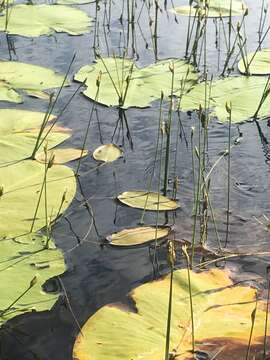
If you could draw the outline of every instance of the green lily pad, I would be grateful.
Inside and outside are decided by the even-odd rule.
[[[152,360],[164,360],[165,356],[166,333],[170,282],[170,275],[161,280],[148,283],[137,287],[130,295],[134,302],[133,310],[118,304],[112,304],[102,307],[86,322],[77,338],[73,351],[73,360],[125,360],[129,359]],[[209,358],[222,360],[245,359],[251,328],[251,315],[255,307],[256,299],[256,289],[249,286],[232,285],[229,271],[216,269],[200,273],[190,271],[191,289],[193,307],[195,351],[204,351],[209,353]],[[172,359],[183,360],[193,360],[192,347],[190,300],[187,269],[174,271],[173,282],[171,332],[169,349]],[[266,301],[258,300],[256,316],[251,342],[250,358],[257,357],[259,353],[263,351],[264,341]],[[270,325],[268,321],[268,335],[270,329]]]
[[[93,101],[96,97],[97,89],[95,85],[98,77],[101,74],[99,93],[97,101],[102,104],[109,106],[120,106],[124,108],[134,107],[138,107],[142,108],[147,107],[155,100],[160,99],[161,90],[167,98],[171,93],[172,74],[170,70],[170,65],[174,67],[175,76],[174,87],[174,94],[180,95],[181,81],[185,79],[185,92],[189,90],[197,81],[197,74],[192,66],[181,60],[171,59],[157,62],[157,63],[144,68],[138,68],[132,60],[119,58],[105,58],[97,60],[95,64],[82,67],[73,79],[82,82],[86,79],[86,84],[87,88],[83,93]],[[130,76],[129,83],[125,80]]]
[[[162,239],[166,237],[170,233],[171,229],[170,227],[161,226],[155,227],[148,226],[139,227],[126,229],[119,232],[114,233],[106,238],[110,243],[112,245],[120,247],[132,246],[143,245],[153,241]]]
[[[123,152],[117,145],[113,144],[104,144],[106,145],[99,146],[93,153],[93,158],[98,161],[101,161],[107,163],[112,162],[116,160],[120,157],[122,156]]]
[[[175,210],[181,206],[176,201],[155,192],[139,191],[127,191],[129,192],[124,192],[118,196],[118,200],[124,204],[134,208],[144,209],[154,211],[166,211]]]
[[[22,97],[15,90],[25,90],[26,92],[35,93],[48,89],[60,87],[64,80],[64,76],[56,73],[52,70],[47,68],[35,65],[13,61],[0,61],[0,101],[8,101],[18,103],[22,102]],[[69,84],[66,80],[65,87]]]
[[[228,121],[228,114],[226,111],[225,106],[226,102],[232,104],[232,122],[237,123],[243,122],[253,117],[261,100],[267,80],[265,77],[252,77],[240,76],[238,77],[231,77],[217,80],[212,83],[211,90],[210,108],[213,110],[212,115],[216,116],[220,121],[224,122]],[[199,108],[200,103],[204,109],[205,101],[205,86],[207,86],[207,94],[209,94],[209,83],[203,82],[194,87],[187,96],[184,96],[181,102],[181,109],[185,111]],[[268,115],[270,112],[270,97],[267,97],[257,116],[262,117]]]
[[[50,278],[62,274],[65,270],[65,263],[62,253],[54,247],[53,242],[49,241],[47,250],[45,247],[47,240],[44,236],[31,234],[31,235],[22,237],[15,240],[0,240],[0,290],[1,294],[0,301],[0,326],[5,322],[10,319],[26,312],[50,310],[58,298],[59,293],[47,293],[42,288],[43,284]],[[28,288],[32,280],[33,286]]]
[[[12,237],[21,235],[30,231],[35,231],[40,229],[46,225],[48,221],[52,221],[67,208],[75,195],[76,187],[76,183],[73,171],[69,168],[65,166],[55,165],[48,169],[46,180],[47,185],[46,200],[45,199],[45,190],[42,194],[35,221],[33,219],[40,195],[44,180],[45,169],[45,165],[29,158],[32,154],[36,142],[40,127],[45,115],[44,113],[13,109],[0,109],[0,162],[1,166],[0,177],[0,185],[4,191],[0,199],[0,216],[2,220],[0,223],[0,237]],[[48,150],[48,158],[51,154],[50,148],[62,142],[70,136],[70,130],[55,126],[48,136],[45,142]],[[56,154],[55,158],[56,162],[61,162],[73,160],[82,154],[80,149],[70,149],[64,150],[53,150]],[[35,157],[42,159],[44,153],[42,145]],[[47,202],[47,215],[51,219],[46,219],[45,203]],[[56,117],[51,116],[50,121]],[[62,198],[65,192],[65,199]],[[83,152],[83,156],[87,153]]]
[[[35,221],[34,220],[35,211],[38,204],[44,178],[45,165],[36,161],[26,160],[12,165],[1,168],[0,175],[0,185],[3,189],[3,194],[0,199],[0,215],[1,219],[0,228],[0,237],[13,237],[38,230],[45,226],[47,222],[53,221],[58,215],[64,212],[71,202],[76,192],[76,182],[72,169],[62,165],[55,165],[48,170],[46,183],[47,191],[47,195],[45,200],[45,191],[43,190]],[[46,217],[45,204],[47,201],[47,220]],[[66,198],[62,202],[64,193]],[[33,221],[35,225],[32,227]]]
[[[170,10],[176,14],[187,16],[198,16],[198,10],[201,9],[201,15],[207,14],[208,17],[213,18],[227,17],[232,16],[238,16],[243,15],[247,8],[244,2],[240,0],[214,0],[208,1],[209,6],[207,10],[205,4],[205,0],[198,0],[193,2],[193,6],[184,5],[184,6],[175,7]]]
[[[250,75],[269,75],[270,73],[270,49],[264,49],[256,52],[256,54],[253,52],[249,54],[248,55],[243,61],[243,59],[239,61],[238,66],[239,71],[244,74],[246,73],[246,66],[248,67],[248,71]]]
[[[39,133],[39,129],[46,114],[45,113],[13,109],[0,109],[0,166],[12,163],[29,158],[32,154]],[[48,148],[49,149],[59,144],[70,137],[70,132],[68,132],[64,129],[56,127],[49,134],[39,152],[43,153],[43,148],[46,143]],[[56,116],[50,116],[50,121],[54,120]],[[42,140],[48,129],[45,129],[44,134],[41,138]]]
[[[29,5],[22,4],[13,6],[11,11],[9,13],[9,19],[7,29],[8,34],[14,34],[29,37],[37,37],[41,35],[51,35],[55,32],[65,32],[71,35],[80,35],[89,31],[91,20],[87,13],[79,9],[62,5],[47,5],[43,4],[39,5]],[[0,17],[0,31],[5,31],[6,25],[5,12],[3,12],[3,16]]]

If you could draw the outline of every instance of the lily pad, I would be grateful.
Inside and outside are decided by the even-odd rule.
[[[127,191],[129,192],[124,192],[118,196],[118,200],[123,203],[131,207],[136,208],[149,210],[154,211],[166,211],[175,210],[181,206],[176,201],[155,192],[139,191]]]
[[[115,304],[104,306],[91,317],[82,328],[83,335],[78,335],[73,352],[73,360],[125,360],[129,359],[152,360],[163,360],[165,351],[170,275],[160,280],[145,284],[136,288],[130,295],[135,305],[133,309]],[[230,278],[230,272],[225,270],[214,269],[201,273],[190,272],[195,338],[195,351],[207,351],[211,359],[220,350],[217,358],[220,360],[245,359],[251,328],[251,315],[255,307],[255,302],[256,289],[249,286],[235,286]],[[173,283],[171,332],[170,341],[170,351],[176,360],[193,360],[192,348],[191,319],[188,277],[186,268],[174,272]],[[254,326],[251,344],[250,358],[257,357],[258,352],[263,350],[266,302],[259,300],[257,306],[256,319]],[[268,322],[268,334],[270,329]]]
[[[0,109],[0,166],[12,163],[29,158],[32,154],[39,133],[39,129],[44,119],[45,113],[13,109]],[[66,129],[55,127],[46,138],[44,145],[47,144],[48,149],[49,149],[59,144],[70,137],[70,132],[67,132]],[[50,116],[50,121],[54,120],[56,116]],[[45,129],[44,134],[41,138],[42,140],[48,129]],[[39,152],[43,153],[43,145],[39,151]]]
[[[160,61],[154,64],[144,68],[138,68],[132,60],[119,58],[106,58],[98,60],[95,64],[85,66],[81,68],[74,78],[77,81],[83,82],[86,78],[86,84],[87,88],[83,93],[93,101],[96,97],[97,90],[95,85],[98,77],[101,74],[99,93],[97,101],[102,104],[109,106],[120,106],[124,108],[134,107],[138,107],[142,108],[147,107],[155,100],[160,99],[161,90],[167,98],[171,93],[172,74],[170,70],[170,66],[174,66],[175,77],[174,86],[174,94],[179,95],[181,90],[181,80],[185,81],[185,92],[189,90],[197,81],[197,74],[192,66],[188,64],[183,60],[178,60],[172,59]],[[130,76],[130,80],[126,82],[127,76]]]
[[[201,9],[201,15],[207,14],[208,18],[216,18],[234,16],[238,16],[243,15],[247,8],[244,2],[240,0],[212,0],[208,1],[208,10],[205,5],[206,1],[204,0],[198,0],[193,2],[193,6],[184,5],[184,6],[175,7],[170,10],[176,14],[187,16],[198,16],[198,10]]]
[[[0,177],[0,183],[3,193],[0,199],[0,216],[2,220],[0,223],[0,237],[13,237],[38,230],[45,226],[48,222],[53,220],[66,209],[71,202],[75,194],[76,188],[76,183],[73,170],[65,166],[55,165],[48,169],[46,177],[46,198],[44,189],[45,173],[45,165],[34,160],[30,160],[39,132],[40,125],[42,124],[45,115],[44,113],[13,109],[0,109],[0,162],[1,166]],[[48,156],[51,156],[50,148],[55,146],[65,140],[70,136],[70,131],[64,128],[55,126],[46,139],[45,143],[47,144]],[[82,154],[80,149],[56,150],[54,148],[56,162],[61,162],[73,160]],[[35,157],[42,159],[44,153],[42,145]],[[33,219],[36,211],[36,217],[35,222]],[[47,205],[47,212],[45,209],[45,202]],[[51,116],[50,121],[56,117]],[[35,210],[38,205],[38,211]],[[64,192],[65,196],[63,201]]]
[[[87,13],[79,9],[62,5],[48,5],[44,4],[38,5],[31,5],[22,4],[13,6],[11,11],[9,13],[9,17],[7,31],[10,34],[14,34],[29,37],[37,37],[41,35],[51,35],[55,32],[64,32],[73,35],[80,35],[89,31],[91,20]],[[0,18],[0,31],[5,31],[6,25],[5,11],[3,14]]]
[[[166,237],[170,233],[171,229],[170,227],[160,226],[156,227],[142,226],[144,227],[139,227],[121,230],[120,232],[117,232],[107,237],[107,239],[110,243],[112,245],[120,247],[143,245],[153,241],[159,240]]]
[[[1,219],[0,226],[0,237],[13,237],[36,231],[45,226],[47,222],[53,221],[58,215],[64,212],[71,202],[76,192],[76,182],[72,169],[62,165],[56,165],[48,170],[46,181],[46,199],[44,188],[41,197],[39,207],[38,203],[44,180],[45,165],[37,162],[38,161],[25,160],[12,165],[1,168],[0,175],[0,185],[3,189],[3,194],[0,199],[0,215]],[[34,222],[34,217],[37,205],[38,209]],[[65,194],[65,198],[63,202],[63,194]],[[45,205],[47,202],[47,213]],[[46,220],[46,212],[48,217]]]
[[[62,274],[65,270],[65,263],[62,253],[54,247],[51,239],[48,243],[48,248],[44,248],[48,240],[44,236],[31,234],[17,239],[1,240],[0,243],[0,290],[1,294],[0,301],[0,326],[5,322],[10,319],[26,312],[50,310],[60,295],[56,292],[47,293],[42,288],[43,284],[50,278]],[[33,286],[29,286],[32,280]],[[10,223],[5,226],[11,226]]]
[[[257,53],[256,54],[253,52],[249,54],[248,55],[245,59],[245,62],[243,59],[239,61],[238,66],[239,71],[244,74],[246,73],[246,65],[248,65],[248,71],[250,75],[269,75],[270,73],[270,49],[264,49],[260,51],[255,52]]]
[[[0,101],[8,101],[18,103],[22,102],[22,97],[15,90],[25,90],[26,92],[35,93],[48,89],[60,87],[64,80],[64,76],[56,73],[52,70],[47,68],[35,65],[13,61],[0,61]],[[66,81],[65,86],[68,86],[68,81]]]
[[[56,0],[56,3],[60,5],[80,5],[92,3],[95,3],[95,1],[91,0]]]
[[[114,144],[106,144],[97,148],[93,153],[93,158],[98,161],[101,161],[107,163],[112,162],[116,160],[120,157],[122,156],[123,152],[119,147]]]
[[[49,150],[46,155],[44,152],[37,153],[36,160],[43,163],[47,162],[47,164],[49,162],[52,157],[53,159],[53,163],[56,164],[63,164],[72,161],[76,160],[87,155],[88,151],[86,150],[82,151],[81,149],[67,148],[63,148],[59,149],[55,149]],[[47,157],[47,161],[46,160]]]
[[[212,115],[216,116],[220,121],[224,122],[228,121],[228,114],[226,111],[225,106],[226,102],[232,104],[232,122],[237,123],[243,122],[253,117],[261,100],[265,86],[267,82],[267,78],[263,77],[253,77],[239,76],[237,77],[231,77],[214,81],[211,86],[211,92],[210,107],[213,110]],[[185,111],[199,108],[200,103],[204,109],[205,101],[205,86],[207,86],[207,95],[210,92],[208,83],[203,82],[194,87],[187,96],[184,96],[181,102],[181,109]],[[257,116],[260,117],[270,114],[270,97],[267,97]]]

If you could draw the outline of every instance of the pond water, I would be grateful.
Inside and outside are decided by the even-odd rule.
[[[106,236],[125,227],[137,226],[141,216],[141,211],[118,204],[115,197],[123,191],[146,188],[150,170],[154,159],[158,127],[159,101],[144,109],[130,109],[125,112],[125,119],[119,119],[118,109],[96,105],[87,143],[90,152],[103,143],[115,142],[124,149],[124,157],[111,164],[96,169],[96,163],[89,155],[82,160],[80,181],[84,194],[93,209],[95,224],[87,236],[91,219],[83,204],[83,200],[80,191],[65,214],[73,228],[63,216],[54,227],[53,233],[57,246],[64,251],[68,271],[58,279],[48,281],[45,288],[49,291],[64,287],[68,298],[61,296],[51,312],[27,314],[16,318],[6,324],[4,329],[0,330],[0,359],[11,360],[41,359],[46,360],[72,360],[72,347],[79,331],[74,316],[81,325],[100,307],[111,302],[128,302],[127,293],[136,286],[153,279],[157,270],[148,247],[132,249],[118,249],[100,246],[100,242]],[[239,144],[233,147],[231,157],[231,212],[228,251],[255,254],[230,260],[226,264],[240,273],[248,273],[251,279],[259,275],[264,276],[269,256],[256,256],[256,252],[269,252],[269,231],[258,221],[263,221],[263,215],[269,216],[270,182],[270,121],[264,120],[258,124],[251,122],[232,126],[232,139],[236,139],[241,131],[242,136]],[[65,74],[74,52],[76,56],[71,68],[70,77],[84,65],[94,61],[94,25],[89,34],[74,37],[63,34],[58,34],[31,39],[12,35],[16,54],[12,54],[12,59],[48,67]],[[133,30],[124,19],[122,25],[119,19],[122,7],[122,0],[101,2],[98,17],[98,36],[95,42],[104,56],[122,53],[129,27],[130,37],[128,52],[131,56],[134,44],[138,67],[147,66],[155,61],[147,11],[141,0],[137,0],[136,17],[141,15]],[[197,128],[198,119],[195,113],[180,113],[181,131],[177,133],[178,114],[174,113],[175,130],[171,147],[172,155],[178,145],[177,174],[180,180],[178,196],[182,207],[174,214],[160,215],[160,223],[174,223],[177,240],[191,240],[193,220],[191,214],[193,202],[193,192],[190,139],[191,127]],[[186,41],[187,18],[177,16],[165,10],[161,1],[162,12],[158,14],[158,59],[184,57]],[[73,137],[62,146],[81,147],[93,102],[78,93],[60,119],[61,124],[73,129]],[[226,234],[226,207],[227,161],[225,157],[214,171],[211,184],[212,201],[220,237],[223,242]],[[228,125],[214,120],[209,125],[209,143],[207,157],[210,168],[228,146]],[[210,18],[207,33],[207,64],[209,74],[220,75],[225,54],[221,36],[220,50],[216,45],[216,30],[219,26]],[[255,50],[257,46],[260,8],[261,2],[248,0],[249,15],[246,21],[246,30],[249,51]],[[16,108],[46,111],[46,102],[26,97],[24,103]],[[56,111],[60,111],[79,84],[72,81],[71,86],[63,89]],[[158,249],[158,274],[167,274],[166,247]],[[10,59],[5,36],[1,34],[0,41],[1,59]],[[216,248],[214,226],[210,221],[208,247]],[[95,3],[78,6],[95,17]],[[145,224],[155,223],[155,215],[146,212]],[[262,46],[270,46],[269,35]],[[174,6],[180,5],[185,2],[174,0]],[[2,102],[1,107],[16,107]],[[74,233],[84,241],[80,245]],[[154,180],[153,188],[157,188],[157,180]],[[76,168],[76,163],[70,163],[70,167]],[[183,263],[179,257],[179,267]]]

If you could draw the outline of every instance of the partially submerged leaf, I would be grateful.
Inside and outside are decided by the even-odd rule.
[[[15,61],[0,61],[0,101],[7,101],[19,103],[22,102],[22,97],[15,90],[24,90],[28,92],[37,94],[44,90],[54,88],[60,87],[64,80],[64,76],[56,73],[53,70],[43,67]],[[64,85],[65,87],[69,84],[67,80]]]
[[[245,58],[240,60],[238,64],[238,68],[241,73],[245,74],[247,73],[251,75],[269,75],[270,73],[270,49],[264,49],[255,53],[256,52],[253,52],[249,54]]]
[[[36,160],[43,163],[47,162],[48,163],[53,157],[53,163],[56,164],[63,164],[72,161],[76,160],[87,155],[87,150],[76,149],[72,148],[61,148],[59,149],[53,149],[46,152],[48,153],[42,152],[38,153],[36,157]]]
[[[212,82],[210,87],[210,82],[207,83],[203,82],[194,87],[187,95],[182,98],[181,105],[181,109],[185,111],[193,109],[199,109],[200,104],[204,109],[205,100],[212,110],[213,110],[212,115],[217,116],[218,120],[224,122],[228,121],[228,114],[225,105],[231,103],[232,122],[237,123],[246,121],[253,117],[257,110],[263,95],[264,89],[268,79],[264,77],[253,77],[239,76],[237,77],[231,77],[217,80]],[[268,96],[259,111],[258,117],[267,116],[270,112],[270,97]],[[205,99],[205,93],[207,93],[207,98]],[[211,94],[209,102],[209,93]]]
[[[206,16],[210,18],[216,18],[234,16],[238,16],[243,15],[247,8],[245,4],[242,0],[213,0],[207,1],[207,7],[205,0],[194,0],[191,6],[187,5],[172,8],[171,11],[176,14],[188,16],[198,16],[200,11],[200,16]]]
[[[160,226],[155,227],[153,226],[142,226],[144,227],[139,227],[126,229],[122,230],[107,237],[107,239],[111,245],[118,246],[133,246],[146,244],[153,241],[159,240],[167,236],[171,231],[170,227]]]
[[[117,145],[113,144],[104,144],[106,145],[99,146],[93,153],[93,158],[98,161],[106,162],[107,163],[112,162],[116,160],[120,157],[122,156],[123,152]]]
[[[172,59],[160,61],[154,64],[144,68],[138,68],[132,60],[119,58],[105,58],[99,60],[94,64],[85,66],[81,68],[74,78],[77,81],[83,82],[86,78],[86,84],[87,88],[84,92],[85,95],[93,100],[96,98],[97,89],[94,85],[101,71],[101,74],[99,93],[97,101],[108,106],[119,106],[124,108],[135,107],[139,107],[143,108],[149,106],[155,100],[160,99],[161,90],[167,98],[171,93],[172,74],[170,68],[174,68],[175,75],[174,88],[174,94],[179,95],[181,91],[181,80],[184,84],[184,92],[188,91],[194,84],[198,78],[193,67],[183,60],[178,60]]]
[[[141,191],[127,191],[129,192],[124,192],[118,196],[119,201],[131,207],[155,211],[167,211],[174,210],[180,207],[177,201],[170,199],[158,193],[153,192]]]
[[[9,13],[7,31],[10,34],[14,34],[31,37],[36,37],[42,35],[51,35],[55,32],[65,32],[71,35],[80,35],[88,32],[91,21],[86,12],[75,8],[62,5],[50,5],[42,4],[40,5],[20,4],[12,7],[12,9]],[[0,18],[0,31],[5,31],[6,27],[6,14],[4,11],[2,16]]]
[[[129,359],[152,360],[164,360],[168,311],[168,302],[170,282],[170,275],[160,280],[138,286],[131,295],[137,311],[120,308],[116,305],[107,305],[98,310],[86,323],[82,329],[82,334],[78,335],[73,351],[73,360],[125,360]],[[190,272],[191,288],[195,335],[195,351],[199,352],[201,350],[209,352],[209,358],[213,358],[217,350],[221,350],[218,356],[218,360],[245,359],[251,327],[251,315],[255,307],[256,289],[249,286],[234,285],[230,278],[229,270],[212,269],[201,273]],[[170,352],[175,355],[177,360],[193,360],[192,348],[191,319],[188,278],[187,269],[174,271],[173,282],[171,332],[170,339]],[[254,325],[251,347],[250,358],[264,348],[265,314],[266,302],[259,300],[257,306],[256,319]],[[270,329],[270,325],[268,322],[268,334]]]
[[[47,250],[45,247],[47,242],[46,236],[30,234],[32,235],[21,237],[16,240],[12,239],[0,240],[0,247],[0,326],[6,321],[25,312],[50,310],[57,300],[59,295],[57,292],[48,293],[42,289],[43,284],[50,278],[62,274],[65,270],[65,263],[62,253],[53,246],[51,238],[49,241]],[[24,292],[24,296],[20,297]],[[10,304],[13,307],[9,308]],[[12,305],[15,300],[16,302]]]
[[[35,90],[26,90],[26,92],[28,96],[44,100],[49,100],[50,98],[50,94],[47,93],[43,91]]]

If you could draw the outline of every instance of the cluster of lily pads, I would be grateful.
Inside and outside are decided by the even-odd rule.
[[[0,293],[0,325],[23,312],[49,310],[58,298],[58,294],[44,292],[42,286],[47,279],[62,274],[65,270],[64,255],[54,246],[50,230],[54,222],[69,206],[76,192],[76,179],[72,169],[62,164],[83,157],[88,152],[78,149],[53,149],[70,137],[70,130],[56,125],[54,116],[49,116],[46,126],[42,128],[47,114],[24,110],[0,109],[0,215]],[[205,93],[210,93],[209,104],[213,115],[221,121],[227,121],[226,103],[231,103],[232,122],[242,122],[256,116],[261,117],[270,113],[270,101],[267,97],[257,113],[257,110],[269,78],[252,75],[268,75],[270,71],[269,48],[247,56],[238,63],[239,71],[245,75],[200,82],[199,75],[192,65],[181,59],[164,60],[140,69],[132,59],[98,56],[96,63],[82,67],[75,75],[73,79],[87,85],[83,95],[100,104],[126,109],[132,107],[144,108],[163,97],[168,99],[172,96],[181,99],[181,111],[198,109],[205,101]],[[174,272],[172,302],[173,306],[170,341],[173,359],[192,359],[192,337],[190,292],[193,299],[193,314],[195,321],[196,351],[214,351],[221,345],[225,354],[222,359],[228,359],[237,350],[241,359],[252,326],[252,339],[255,347],[263,347],[267,331],[265,324],[267,303],[262,300],[256,302],[256,321],[253,325],[249,317],[255,308],[256,290],[249,286],[234,286],[228,271],[215,269],[199,273],[182,269]],[[166,327],[170,276],[144,285],[135,289],[131,296],[136,306],[136,311],[122,309],[116,306],[105,306],[87,321],[76,341],[73,354],[74,359],[114,360],[119,359],[163,359],[167,331]],[[50,35],[54,32],[65,32],[71,35],[80,35],[87,32],[92,21],[84,11],[61,4],[72,4],[73,0],[61,0],[55,5],[13,5],[4,9],[0,18],[0,30],[10,34],[30,36]],[[23,102],[23,93],[45,99],[50,98],[45,90],[68,85],[63,76],[43,67],[11,61],[0,61],[0,101],[19,103]],[[172,211],[180,207],[178,202],[156,192],[141,190],[119,193],[118,200],[125,205],[147,211]],[[125,229],[107,237],[111,244],[117,246],[135,246],[166,238],[170,232],[170,227],[143,226]],[[195,4],[172,9],[177,14],[195,16],[198,11],[204,11],[209,17],[232,16],[242,14],[246,9],[245,3],[237,0],[212,0],[205,8],[205,1],[197,0]],[[93,158],[108,164],[122,156],[123,152],[116,144],[105,144],[94,151]]]

